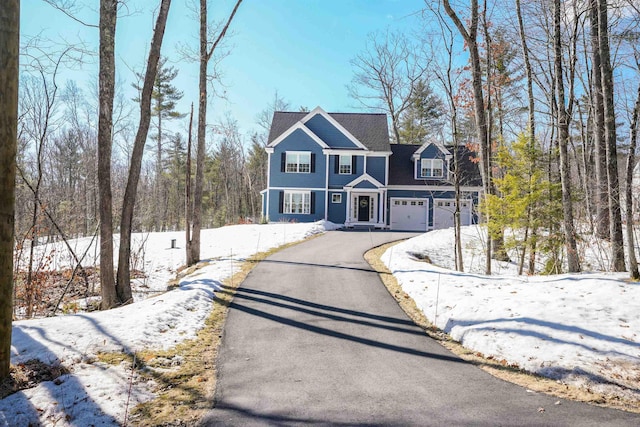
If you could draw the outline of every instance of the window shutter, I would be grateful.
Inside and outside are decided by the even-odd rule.
[[[310,171],[311,173],[315,173],[315,161],[316,157],[315,153],[311,153],[311,157],[310,162],[311,162],[310,167]]]
[[[284,203],[284,191],[280,191],[279,194],[279,213],[283,213]]]
[[[286,164],[286,152],[282,152],[284,153],[281,153],[281,172],[285,172]]]
[[[315,204],[316,194],[315,192],[311,192],[310,197],[310,212],[311,214],[315,214]]]
[[[338,155],[335,156],[334,168],[334,172],[335,174],[339,174],[339,162],[340,156]]]
[[[357,173],[356,169],[357,161],[357,156],[352,156],[352,166],[351,170],[352,174],[356,174]]]

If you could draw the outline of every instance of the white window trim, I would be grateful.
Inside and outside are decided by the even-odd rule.
[[[301,214],[306,215],[311,214],[311,191],[285,191],[283,197],[284,197],[283,204],[283,214]],[[301,195],[301,212],[293,212],[293,195]]]
[[[285,151],[285,173],[311,173],[311,163],[312,153],[308,151]],[[310,158],[308,163],[301,163],[300,158],[301,155],[306,155]],[[288,159],[290,155],[292,156],[296,156],[296,163],[289,163]],[[301,171],[300,165],[308,165],[308,171]],[[295,165],[295,170],[289,170],[289,165]]]
[[[340,193],[332,193],[332,195],[331,199],[332,203],[337,204],[342,203],[342,194]]]
[[[352,173],[352,156],[350,155],[339,155],[338,166],[338,171],[339,175],[351,175]],[[343,164],[343,159],[348,159],[348,162],[344,163]],[[343,169],[344,166],[344,171]]]
[[[441,159],[426,159],[422,158],[420,164],[420,170],[419,168],[421,178],[444,178],[444,161]],[[433,175],[434,166],[436,162],[440,162],[440,167],[441,175]],[[425,172],[427,169],[431,171],[432,175],[426,175]]]

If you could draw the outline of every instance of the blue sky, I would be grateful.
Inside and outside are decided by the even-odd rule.
[[[423,0],[244,0],[232,24],[233,37],[229,39],[230,55],[220,64],[227,100],[216,99],[209,103],[209,119],[214,121],[229,112],[247,134],[256,128],[255,118],[273,99],[275,91],[291,104],[291,108],[322,106],[326,111],[360,111],[356,102],[348,97],[346,86],[351,80],[353,71],[349,61],[364,49],[367,34],[378,31],[401,29],[412,31],[416,26],[415,13],[424,6]],[[127,97],[134,97],[130,84],[134,79],[133,71],[140,71],[145,61],[154,22],[152,12],[159,1],[129,0],[127,9],[135,13],[119,18],[116,42],[117,74]],[[198,21],[189,6],[194,0],[173,0],[162,52],[181,70],[175,84],[185,95],[179,107],[186,113],[191,102],[197,103],[197,64],[181,59],[177,45],[197,46]],[[83,27],[39,0],[22,1],[21,31],[25,37],[40,34],[51,39],[84,40],[90,50],[97,51],[97,29]],[[97,58],[79,70],[67,71],[61,76],[62,80],[73,79],[88,92],[96,82]],[[232,0],[210,2],[209,14],[217,19],[225,18],[234,4]],[[92,23],[98,23],[97,1],[77,0],[88,5],[79,11],[79,16]]]

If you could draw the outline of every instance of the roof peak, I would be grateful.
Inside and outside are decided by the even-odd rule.
[[[362,112],[325,112],[330,115],[336,114],[355,115],[381,115],[386,116],[386,113],[382,113]],[[305,115],[310,113],[313,111],[286,111],[279,110],[274,112],[277,113],[298,114],[300,114]]]

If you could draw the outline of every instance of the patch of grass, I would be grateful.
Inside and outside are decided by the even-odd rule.
[[[395,299],[408,316],[431,337],[460,358],[479,367],[494,376],[536,392],[540,392],[564,399],[573,400],[632,412],[640,413],[640,407],[639,402],[626,400],[616,396],[609,396],[580,388],[534,374],[521,369],[516,365],[510,365],[504,360],[498,360],[470,350],[464,347],[430,322],[416,305],[414,300],[404,291],[386,265],[380,259],[386,250],[398,242],[394,242],[377,247],[365,253],[365,259],[379,274],[382,281],[389,292]]]

